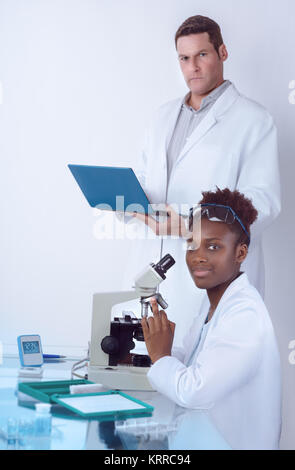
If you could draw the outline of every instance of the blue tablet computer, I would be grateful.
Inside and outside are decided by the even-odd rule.
[[[123,212],[136,212],[148,214],[153,212],[149,201],[132,168],[81,165],[69,164],[68,166],[86,199],[91,207],[96,207],[103,210],[109,210]]]

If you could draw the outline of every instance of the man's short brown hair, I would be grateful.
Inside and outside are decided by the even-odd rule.
[[[209,18],[200,15],[196,15],[188,18],[184,23],[180,26],[175,35],[175,46],[177,46],[177,40],[182,36],[187,36],[191,34],[197,34],[206,32],[208,33],[210,42],[213,44],[216,51],[219,56],[219,47],[223,44],[223,40],[220,28],[218,24],[213,20]]]

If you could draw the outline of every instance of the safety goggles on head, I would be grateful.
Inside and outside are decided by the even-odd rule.
[[[211,221],[216,221],[223,222],[228,224],[232,224],[236,221],[239,223],[242,229],[247,236],[250,242],[250,236],[241,220],[230,206],[212,203],[204,203],[191,208],[189,218],[191,224],[196,216],[199,221],[203,217],[207,217]],[[196,242],[194,238],[188,242],[187,250],[196,250],[200,244],[200,240]]]

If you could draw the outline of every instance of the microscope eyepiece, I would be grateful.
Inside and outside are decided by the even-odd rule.
[[[173,257],[169,254],[165,255],[156,265],[152,264],[152,266],[155,270],[162,278],[162,279],[166,279],[166,277],[165,275],[169,268],[170,269],[175,263],[175,261]]]

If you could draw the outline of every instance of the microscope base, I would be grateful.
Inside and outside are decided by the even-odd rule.
[[[154,390],[151,386],[147,378],[147,373],[150,368],[124,367],[118,367],[111,369],[99,366],[91,366],[90,364],[88,371],[88,379],[93,382],[101,384],[106,387],[113,389],[124,390],[153,391]]]

